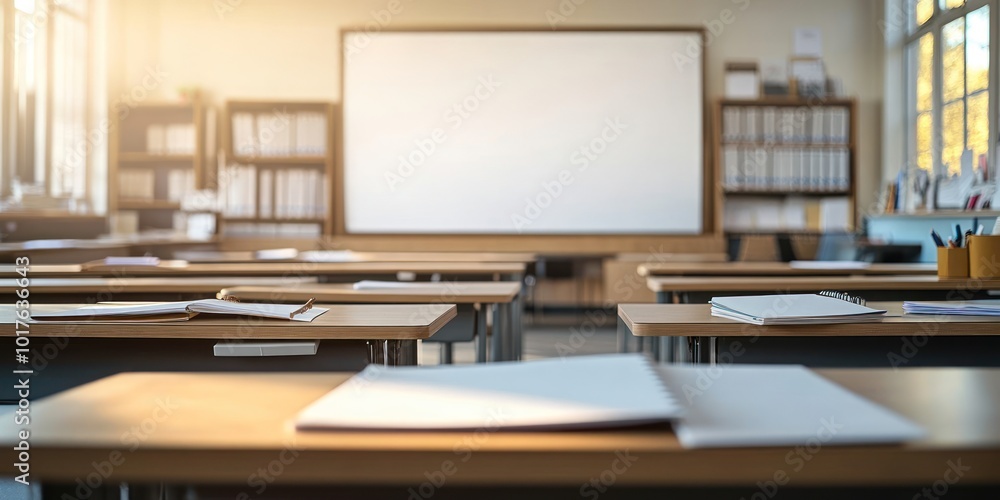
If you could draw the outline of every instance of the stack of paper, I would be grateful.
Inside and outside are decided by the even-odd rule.
[[[711,302],[711,315],[757,325],[790,325],[851,323],[880,321],[887,311],[870,308],[840,299],[813,294],[793,294],[732,297],[714,297]]]
[[[604,355],[482,365],[389,368],[370,366],[304,409],[296,418],[297,429],[402,430],[549,430],[608,427],[670,421],[681,444],[686,448],[896,443],[920,439],[926,432],[912,422],[821,377],[802,366],[760,366],[718,367],[674,366],[655,369],[646,358],[634,355]]]
[[[904,313],[911,314],[954,315],[983,316],[1000,316],[1000,300],[979,300],[975,301],[933,302],[918,302],[906,301],[902,304]]]
[[[689,395],[681,402],[685,408],[684,418],[673,426],[681,444],[687,448],[719,447],[816,445],[893,443],[921,439],[926,432],[918,425],[837,385],[801,366],[761,365],[730,366],[724,367],[670,366],[663,368],[665,383],[672,393]],[[704,380],[712,381],[705,389]]]
[[[296,424],[298,428],[464,430],[487,428],[518,429],[551,429],[594,428],[660,422],[680,416],[679,404],[666,391],[657,373],[645,357],[633,355],[607,355],[523,362],[450,366],[388,368],[370,366],[299,413]]]

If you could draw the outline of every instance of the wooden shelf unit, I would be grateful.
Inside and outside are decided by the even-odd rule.
[[[715,164],[716,184],[716,195],[720,201],[721,208],[718,212],[716,223],[727,233],[819,233],[820,229],[811,227],[767,230],[744,227],[726,227],[725,220],[727,197],[772,199],[799,196],[814,199],[825,197],[839,197],[848,199],[848,230],[853,230],[856,220],[857,164],[857,102],[850,98],[765,98],[757,100],[735,99],[722,99],[717,102],[714,111],[713,156]],[[826,188],[822,187],[804,188],[764,186],[748,186],[736,187],[728,184],[726,150],[731,147],[742,148],[760,148],[771,154],[775,151],[787,149],[819,150],[841,149],[847,152],[847,182],[845,188]],[[779,130],[775,131],[776,138],[768,138],[763,123],[763,111],[766,107],[784,111],[788,108],[799,108],[811,118],[813,110],[817,108],[845,108],[847,114],[844,125],[847,129],[845,141],[839,142],[823,138],[814,141],[810,138],[800,138],[794,141],[782,141]],[[726,108],[756,108],[760,138],[751,140],[746,138],[726,139]],[[811,121],[806,121],[806,134],[811,135]],[[775,127],[782,126],[779,113]]]
[[[169,199],[169,172],[177,170],[190,171],[193,178],[192,189],[203,189],[205,185],[206,123],[205,110],[199,98],[195,97],[190,102],[158,102],[138,104],[125,113],[112,109],[113,125],[110,135],[108,189],[109,214],[120,215],[121,210],[138,212],[138,230],[157,229],[167,229],[173,227],[174,213],[180,210],[180,203]],[[193,134],[190,152],[169,151],[167,133],[164,128],[160,151],[150,150],[150,127],[166,127],[178,125],[191,126]],[[153,198],[134,198],[122,192],[123,173],[150,170],[153,180]]]
[[[277,101],[231,100],[226,102],[221,125],[222,145],[227,165],[252,166],[255,170],[253,214],[238,216],[222,214],[222,223],[285,224],[316,224],[321,226],[321,234],[332,235],[334,221],[333,217],[334,141],[334,103],[322,101]],[[234,116],[240,114],[251,114],[255,116],[282,113],[295,114],[301,112],[319,113],[324,116],[325,132],[323,139],[323,154],[297,154],[293,150],[289,154],[279,155],[249,154],[235,147]],[[322,216],[287,217],[274,215],[276,207],[276,174],[283,169],[293,169],[307,171],[319,169],[325,189]],[[265,171],[272,171],[271,191],[265,194],[270,201],[271,216],[261,216],[261,201],[262,195],[261,174]],[[254,120],[254,140],[259,140],[259,130]],[[294,124],[290,136],[295,138]],[[220,196],[225,187],[219,186]]]

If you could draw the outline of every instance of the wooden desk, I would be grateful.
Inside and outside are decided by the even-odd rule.
[[[574,491],[609,467],[619,451],[637,457],[625,474],[618,474],[614,488],[649,487],[753,486],[773,479],[776,469],[784,469],[792,479],[788,488],[843,486],[929,486],[941,478],[950,460],[973,466],[962,475],[961,485],[998,484],[1000,475],[1000,370],[962,369],[862,370],[819,370],[821,375],[924,426],[929,432],[925,440],[901,445],[825,446],[803,467],[792,472],[786,458],[793,447],[691,450],[682,448],[668,426],[621,430],[565,432],[296,432],[289,422],[303,408],[348,378],[348,374],[276,374],[132,373],[113,376],[31,404],[31,479],[74,484],[112,456],[120,459],[105,483],[111,487],[120,482],[230,485],[246,489],[247,476],[294,451],[294,465],[286,465],[270,493],[295,485],[416,487],[427,480],[427,471],[440,471],[447,460],[457,469],[447,479],[447,487],[558,486]],[[13,448],[19,428],[11,418],[0,419],[1,455],[6,464],[17,462]],[[138,447],[122,437],[146,422],[156,432],[144,432]],[[463,445],[473,438],[476,447],[467,461]],[[281,498],[301,498],[291,493]]]
[[[638,274],[643,277],[656,276],[771,276],[775,277],[794,276],[847,276],[856,275],[860,276],[883,275],[936,275],[936,264],[917,263],[911,264],[872,264],[864,268],[852,269],[835,268],[829,269],[801,268],[793,267],[788,263],[780,262],[648,262],[638,266]]]
[[[689,336],[693,338],[686,358],[697,362],[705,357],[697,349],[708,349],[709,362],[716,363],[718,353],[717,338],[722,337],[753,339],[760,337],[911,337],[919,334],[940,337],[1000,336],[1000,317],[941,315],[904,315],[901,302],[873,302],[868,306],[889,311],[882,322],[844,324],[759,326],[712,316],[710,304],[620,304],[618,308],[618,352],[628,352],[630,337],[647,338],[650,342],[639,342],[642,350],[651,350],[655,357],[667,361],[674,361],[685,356],[679,339]]]
[[[350,251],[349,261],[356,262],[473,262],[530,264],[537,260],[537,255],[529,253],[466,252],[378,252]],[[217,263],[266,262],[256,258],[256,252],[248,251],[220,251],[216,252],[206,251],[193,251],[191,252],[175,252],[174,258],[200,263],[213,262]],[[283,259],[282,262],[305,262],[300,258]]]
[[[352,284],[308,284],[282,287],[254,286],[237,286],[223,289],[221,294],[234,296],[246,301],[262,301],[303,302],[312,297],[321,302],[336,303],[453,303],[459,305],[459,316],[468,313],[473,320],[474,327],[472,331],[480,334],[477,346],[477,361],[484,362],[488,357],[485,338],[486,326],[485,305],[492,308],[495,333],[488,358],[494,361],[513,360],[521,342],[522,328],[519,315],[515,315],[513,306],[521,291],[520,284],[511,282],[422,282],[402,287],[355,290]],[[442,332],[432,340],[442,342],[442,362],[450,363],[453,355],[452,342],[472,339],[459,332],[445,340],[438,339],[447,332]]]
[[[922,292],[934,292],[943,296],[953,295],[949,300],[969,298],[969,294],[976,294],[990,290],[1000,290],[1000,279],[940,279],[936,276],[926,275],[871,275],[867,276],[802,276],[768,277],[728,276],[680,277],[647,277],[647,286],[655,292],[659,303],[673,303],[676,295],[684,301],[683,295],[699,294],[697,299],[688,302],[707,302],[713,294],[815,292],[826,290],[834,290],[844,292],[855,292],[867,299],[878,292],[890,292],[910,298]]]
[[[48,303],[73,301],[75,303],[81,303],[116,300],[179,300],[179,298],[214,298],[221,288],[227,286],[261,285],[269,287],[296,286],[316,283],[318,279],[311,277],[257,277],[253,278],[235,277],[209,277],[175,278],[161,277],[163,278],[29,278],[29,288],[32,297],[44,296],[43,300]],[[0,294],[13,295],[20,287],[14,279],[0,279]]]
[[[436,274],[449,275],[517,277],[518,282],[525,271],[526,265],[519,263],[454,262],[395,262],[283,263],[258,262],[254,263],[191,263],[185,266],[155,267],[134,266],[85,270],[79,265],[33,265],[29,267],[28,274],[30,278],[103,277],[197,277],[226,276],[253,277],[258,276],[301,277],[368,276],[393,276],[401,272],[428,275]],[[0,266],[0,278],[18,278],[15,267],[11,265]]]
[[[30,363],[54,391],[113,373],[144,370],[175,371],[292,371],[361,368],[366,362],[393,365],[416,365],[417,340],[429,338],[457,315],[456,306],[448,304],[396,305],[316,305],[331,309],[310,323],[248,317],[199,315],[188,321],[152,323],[127,322],[30,322],[28,327],[32,358]],[[316,356],[215,357],[213,348],[218,342],[246,343],[284,340],[324,340]],[[15,337],[15,310],[13,304],[0,304],[0,337]],[[80,305],[32,305],[32,312],[70,309]],[[13,357],[0,365],[12,371],[26,365],[15,364]]]

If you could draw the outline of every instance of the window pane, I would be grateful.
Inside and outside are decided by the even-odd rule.
[[[52,135],[51,139],[52,169],[51,189],[53,195],[63,195],[78,198],[85,196],[87,164],[86,119],[86,78],[87,46],[86,31],[82,22],[66,14],[56,13],[53,54],[52,97]]]
[[[932,171],[933,161],[932,138],[932,118],[930,112],[923,112],[917,117],[916,126],[917,167],[924,170]]]
[[[966,64],[967,78],[966,85],[968,94],[978,90],[987,89],[989,84],[990,20],[989,7],[984,7],[971,13],[967,17],[967,38],[966,43],[967,49]]]
[[[965,93],[965,21],[963,17],[945,25],[942,32],[943,92],[943,101],[947,102],[964,97]]]
[[[916,107],[917,111],[926,111],[932,109],[933,69],[933,61],[934,39],[932,34],[926,34],[920,38],[917,44],[917,51],[915,55],[916,60],[912,61],[912,67],[916,68]]]
[[[932,0],[912,0],[912,10],[917,26],[923,25],[932,16],[934,8]]]
[[[954,8],[963,6],[965,4],[965,0],[939,0],[939,5],[942,10],[946,10]]]
[[[978,159],[980,155],[987,155],[989,146],[989,113],[988,109],[989,97],[988,92],[982,92],[968,98],[967,105],[968,107],[967,112],[968,144],[967,148],[973,152],[973,166],[978,165]]]
[[[965,148],[964,99],[953,103],[945,105],[942,110],[942,163],[950,175],[960,173],[961,169],[960,161],[962,152]]]

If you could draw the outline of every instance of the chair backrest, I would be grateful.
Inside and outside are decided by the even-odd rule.
[[[846,232],[833,232],[821,234],[816,256],[816,260],[830,261],[844,261],[857,260],[858,252],[854,234]]]

